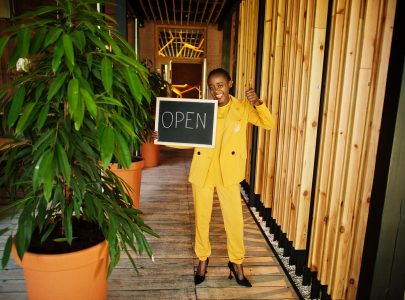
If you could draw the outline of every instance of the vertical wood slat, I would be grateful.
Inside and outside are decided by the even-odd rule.
[[[328,0],[316,1],[312,48],[312,51],[310,59],[311,63],[309,72],[308,93],[308,105],[306,109],[306,118],[304,130],[304,140],[302,174],[301,176],[300,193],[297,206],[297,223],[300,225],[296,227],[296,234],[294,246],[298,250],[305,249],[307,240],[308,220],[311,196],[312,182],[312,177],[314,165],[314,161],[318,123],[318,117],[322,79],[324,51],[325,47],[326,28],[328,7]]]
[[[346,4],[346,0],[339,0],[334,3],[332,11],[331,33],[330,52],[328,64],[328,73],[326,79],[325,95],[323,117],[323,126],[321,135],[320,144],[319,164],[317,176],[317,188],[315,192],[314,217],[312,227],[312,241],[309,254],[311,263],[309,266],[312,271],[316,271],[320,270],[322,259],[323,248],[325,243],[325,232],[328,220],[328,216],[327,212],[328,206],[327,189],[332,166],[332,147],[328,146],[332,143],[332,138],[337,135],[333,134],[335,118],[336,113],[335,108],[338,95],[339,74],[341,71],[341,64],[343,60],[343,44],[342,40],[343,36],[343,25],[345,16],[347,13],[345,9]]]
[[[277,138],[277,126],[269,132],[266,132],[267,142],[265,146],[266,148],[266,157],[265,162],[266,166],[265,173],[263,177],[264,182],[263,185],[262,195],[264,195],[264,206],[274,208],[274,183],[275,161]],[[271,44],[270,49],[270,54],[268,73],[269,83],[267,87],[267,92],[269,101],[268,105],[277,125],[278,117],[278,99],[275,98],[272,92],[273,91],[274,79],[276,73],[275,69],[278,62],[275,61],[276,37],[277,28],[278,0],[274,0],[273,2],[267,1],[266,6],[272,5],[271,11],[272,9],[271,17],[272,21],[270,41]]]
[[[283,53],[284,33],[283,35],[284,29],[285,7],[286,5],[285,0],[278,1],[277,12],[277,29],[276,34],[275,57],[275,64],[276,62],[273,87],[272,93],[274,108],[273,112],[276,118],[277,124],[277,141],[282,140],[284,131],[283,132],[282,119],[280,115],[280,111],[282,106],[280,102],[281,90],[281,81]],[[273,218],[278,221],[282,212],[280,207],[282,202],[276,195],[278,194],[279,190],[280,173],[279,173],[282,151],[277,143],[277,147],[275,155],[275,174],[278,174],[274,178],[274,209],[275,207]]]
[[[286,154],[286,159],[285,164],[286,172],[291,174],[294,170],[295,165],[294,161],[296,134],[296,124],[295,120],[297,113],[297,106],[299,102],[294,97],[296,94],[296,81],[301,75],[295,71],[297,67],[300,63],[296,55],[298,44],[299,26],[298,28],[299,19],[299,15],[300,1],[293,1],[291,9],[291,25],[290,29],[291,33],[291,41],[289,54],[290,58],[287,87],[287,103],[290,105],[287,111],[288,117],[287,127],[288,131],[287,139],[288,147],[288,151]],[[292,203],[292,176],[286,176],[284,196],[286,202],[283,219],[284,219],[283,226],[288,238],[290,233],[289,228],[291,224],[290,213],[293,208]]]
[[[245,80],[242,87],[243,92],[241,98],[246,98],[245,93],[248,88],[250,84],[255,88],[255,78],[256,56],[257,37],[258,13],[258,1],[254,0],[247,0],[247,12],[248,18],[246,21],[245,25],[247,28],[248,39],[246,57],[248,60],[245,71]],[[246,179],[250,182],[251,173],[250,175],[250,169],[252,153],[252,131],[253,127],[251,124],[248,128],[247,136],[248,144],[246,171]]]
[[[253,0],[245,0],[240,2],[239,13],[240,16],[239,21],[238,51],[237,66],[237,73],[235,90],[235,94],[238,99],[245,99],[245,92],[250,82],[251,82],[254,87],[255,78],[256,52],[257,36],[258,2]],[[250,164],[251,150],[250,143],[248,142],[249,146],[247,150],[248,155],[247,166],[251,165]],[[247,136],[249,142],[251,139],[251,135],[252,129],[250,125],[248,129]],[[247,167],[246,174],[246,179],[250,180],[250,168]]]
[[[329,198],[328,220],[325,239],[325,247],[322,260],[322,264],[320,272],[321,276],[320,280],[322,285],[330,283],[332,273],[331,273],[334,256],[335,241],[337,236],[338,218],[338,214],[340,203],[340,193],[342,185],[343,171],[343,165],[345,161],[344,155],[347,139],[348,118],[350,106],[350,100],[352,93],[352,84],[355,77],[356,53],[358,39],[357,38],[359,24],[360,8],[360,1],[350,1],[347,8],[350,12],[346,17],[346,31],[343,38],[345,42],[344,57],[344,64],[342,68],[342,72],[339,77],[339,92],[336,111],[338,112],[334,131],[335,140],[331,146],[334,152],[334,161],[339,162],[334,164],[328,185],[327,194]]]
[[[288,97],[290,88],[289,87],[289,81],[291,73],[290,70],[291,62],[293,58],[290,54],[292,43],[292,15],[293,1],[288,1],[286,7],[286,18],[284,34],[283,61],[281,92],[281,97],[282,107],[281,111],[282,117],[280,120],[283,120],[284,124],[279,126],[283,126],[284,132],[284,137],[282,141],[279,141],[280,144],[283,143],[283,150],[281,153],[281,159],[280,166],[281,174],[279,184],[279,195],[280,199],[283,199],[282,204],[280,207],[282,212],[279,219],[279,223],[284,232],[285,232],[288,227],[288,219],[285,215],[289,208],[289,199],[286,194],[286,185],[288,174],[288,156],[289,150],[291,114],[290,115],[291,106],[291,102]]]
[[[268,107],[271,111],[271,102],[269,96],[269,92],[268,88],[270,84],[269,81],[269,77],[271,46],[271,36],[273,20],[272,18],[273,0],[270,0],[265,5],[265,14],[264,31],[262,59],[261,81],[260,98]],[[259,128],[258,133],[258,152],[255,179],[256,177],[255,190],[255,194],[263,194],[261,200],[264,204],[265,207],[271,207],[270,201],[266,198],[269,196],[262,192],[265,188],[267,182],[266,177],[268,170],[268,148],[266,146],[270,137],[268,131]]]
[[[289,177],[289,194],[291,198],[289,221],[290,219],[287,235],[290,241],[295,240],[296,216],[297,199],[295,191],[299,189],[296,188],[297,183],[295,181],[295,174],[298,174],[299,164],[297,164],[297,160],[301,155],[301,153],[298,141],[300,136],[299,123],[300,110],[303,105],[300,100],[301,94],[301,87],[303,67],[304,51],[305,29],[306,5],[306,1],[300,1],[299,3],[298,20],[297,47],[295,55],[296,57],[296,63],[294,72],[295,74],[293,97],[294,108],[292,116],[292,130],[290,143],[292,143],[290,155],[289,168],[292,173]]]

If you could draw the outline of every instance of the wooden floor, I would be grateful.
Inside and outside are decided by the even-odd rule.
[[[272,299],[299,299],[244,203],[246,261],[244,263],[245,274],[253,284],[253,288],[239,287],[235,281],[228,278],[226,243],[225,233],[218,201],[214,200],[214,207],[211,224],[211,235],[212,253],[206,279],[202,284],[195,286],[193,278],[197,263],[193,250],[194,236],[193,206],[191,188],[187,180],[191,157],[191,151],[162,148],[160,166],[143,170],[142,179],[140,208],[144,213],[144,221],[161,235],[160,239],[150,238],[154,253],[154,262],[145,256],[136,260],[140,275],[133,271],[127,258],[123,256],[117,268],[115,268],[108,282],[108,299]],[[6,270],[0,270],[0,299],[26,299],[22,270],[11,261]],[[0,239],[0,247],[4,246],[4,240]]]

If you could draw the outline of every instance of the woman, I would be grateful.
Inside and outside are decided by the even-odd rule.
[[[195,250],[199,263],[195,277],[195,283],[198,284],[204,281],[211,251],[211,246],[209,240],[209,230],[213,201],[213,193],[215,187],[217,192],[224,221],[227,239],[227,247],[229,259],[230,279],[234,276],[238,284],[251,287],[250,283],[244,275],[242,264],[245,256],[242,208],[239,183],[245,178],[246,153],[247,149],[246,142],[246,130],[248,122],[266,129],[273,129],[275,122],[267,107],[257,96],[254,90],[250,87],[246,93],[247,100],[239,100],[229,94],[233,82],[228,72],[220,68],[211,71],[208,76],[208,84],[211,95],[218,101],[217,123],[215,148],[195,148],[191,166],[189,180],[192,184],[195,212],[196,235],[195,240]]]
[[[238,284],[248,287],[252,286],[244,275],[242,265],[245,253],[244,242],[244,230],[240,189],[239,183],[245,178],[245,169],[247,152],[246,141],[246,130],[248,122],[266,129],[274,128],[274,120],[265,104],[258,97],[251,87],[246,93],[247,100],[239,100],[229,94],[233,82],[228,72],[220,68],[211,71],[208,76],[208,84],[211,94],[218,102],[216,137],[215,148],[195,148],[190,170],[189,179],[192,185],[194,203],[196,232],[195,237],[195,253],[199,259],[199,263],[194,279],[196,284],[200,284],[205,280],[211,249],[209,238],[209,228],[213,203],[214,187],[217,192],[224,221],[227,239],[227,248],[229,259],[228,266],[230,270],[229,280],[233,274]]]

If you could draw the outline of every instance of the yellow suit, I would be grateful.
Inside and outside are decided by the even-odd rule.
[[[189,180],[192,184],[195,213],[196,232],[195,251],[198,258],[203,261],[211,255],[211,246],[209,240],[209,230],[212,208],[214,187],[216,188],[222,211],[227,238],[227,248],[230,261],[238,264],[242,263],[245,252],[243,242],[243,219],[239,184],[245,177],[245,171],[247,152],[246,138],[247,124],[251,123],[266,129],[270,129],[274,127],[275,122],[265,104],[254,107],[246,100],[239,100],[230,95],[230,102],[223,107],[218,108],[216,143],[215,148],[195,148],[189,176]]]

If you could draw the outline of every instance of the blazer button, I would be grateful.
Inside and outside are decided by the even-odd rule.
[[[199,150],[197,153],[199,156],[201,154]]]
[[[232,151],[232,155],[236,154],[235,153],[235,151]]]

